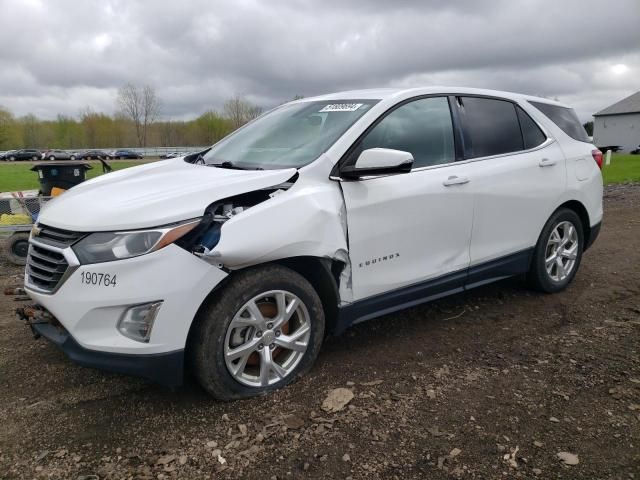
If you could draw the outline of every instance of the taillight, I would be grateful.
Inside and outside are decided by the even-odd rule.
[[[593,149],[595,150],[592,150],[592,156],[595,161],[600,169],[602,169],[603,159],[603,155],[601,151],[597,149]]]

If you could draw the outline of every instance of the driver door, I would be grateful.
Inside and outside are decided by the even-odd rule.
[[[470,244],[473,210],[473,196],[468,188],[465,173],[468,165],[455,163],[454,135],[449,104],[446,97],[428,97],[409,101],[386,113],[356,146],[348,164],[364,150],[379,147],[410,152],[415,160],[410,173],[364,178],[353,181],[342,180],[341,185],[346,205],[350,258],[352,269],[354,301],[394,291],[395,303],[420,303],[416,299],[462,288],[470,260]]]

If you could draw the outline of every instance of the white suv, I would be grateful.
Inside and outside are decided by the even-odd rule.
[[[80,185],[47,204],[31,237],[24,285],[43,321],[30,321],[35,332],[51,339],[79,364],[138,375],[172,386],[181,383],[187,358],[202,387],[219,399],[237,399],[263,393],[286,385],[311,368],[326,334],[339,333],[353,324],[517,274],[527,274],[532,286],[547,293],[564,289],[576,275],[582,254],[597,237],[602,217],[601,153],[592,146],[572,109],[552,100],[487,90],[441,87],[353,91],[294,101],[271,110],[203,152],[108,174]]]

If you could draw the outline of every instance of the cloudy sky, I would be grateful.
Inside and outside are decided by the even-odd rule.
[[[596,111],[640,89],[640,0],[455,0],[261,0],[0,0],[0,105],[19,115],[30,113],[50,119],[61,113],[75,116],[84,108],[113,113],[117,88],[127,82],[153,85],[162,99],[164,118],[189,118],[212,108],[220,108],[225,99],[239,94],[267,108],[300,94],[307,96],[348,89],[383,86],[459,85],[517,91],[554,98],[572,104],[585,121]]]

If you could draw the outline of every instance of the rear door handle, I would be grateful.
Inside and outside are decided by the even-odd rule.
[[[460,185],[464,184],[469,183],[470,179],[466,177],[460,177],[453,175],[455,176],[449,176],[448,179],[443,182],[443,185],[446,186]]]
[[[542,167],[547,167],[555,165],[557,162],[556,160],[544,158],[539,162],[539,166]]]

